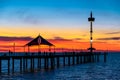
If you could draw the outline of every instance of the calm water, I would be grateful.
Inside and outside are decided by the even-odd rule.
[[[42,70],[38,72],[30,73],[18,74],[20,73],[16,74],[7,76],[9,75],[2,75],[0,76],[0,80],[120,80],[120,54],[116,53],[113,53],[108,55],[108,59],[107,63],[105,63],[102,61],[99,63],[95,63],[83,64],[72,66],[61,67],[53,70],[46,71]],[[4,65],[2,67],[5,72],[6,70],[6,64],[8,63],[3,62]],[[18,66],[16,61],[16,67]]]

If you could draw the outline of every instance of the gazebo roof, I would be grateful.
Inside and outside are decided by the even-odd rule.
[[[43,36],[38,35],[37,37],[25,45],[25,46],[29,46],[42,45],[54,46],[54,45],[42,37]]]

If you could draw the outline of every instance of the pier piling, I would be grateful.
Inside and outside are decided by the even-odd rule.
[[[60,63],[59,62],[59,57],[57,57],[57,66],[58,68]]]
[[[1,58],[0,60],[0,75],[1,73]]]
[[[14,58],[12,58],[12,73],[14,73]]]
[[[8,75],[10,72],[10,58],[8,61]]]
[[[106,62],[107,58],[106,60],[107,55],[106,57],[107,53],[105,51],[104,54],[104,62]]]
[[[22,59],[20,59],[20,73],[22,73]]]

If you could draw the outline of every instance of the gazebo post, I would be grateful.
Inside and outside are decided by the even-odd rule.
[[[30,49],[28,45],[28,53],[30,53]]]
[[[51,52],[51,46],[49,46],[49,52]]]
[[[24,52],[25,54],[25,46],[23,46]]]
[[[54,45],[54,53],[55,55],[55,50],[56,50]]]
[[[39,44],[38,46],[38,55],[39,53]]]
[[[39,43],[38,48],[38,53],[42,52],[41,51],[41,47]]]
[[[14,54],[15,56],[15,43],[13,43],[13,48]]]

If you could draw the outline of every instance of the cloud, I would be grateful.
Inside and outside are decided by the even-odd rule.
[[[40,23],[39,20],[38,16],[34,15],[36,14],[29,13],[29,9],[18,9],[20,10],[16,11],[16,13],[19,19],[20,17],[21,19],[21,21],[25,23],[32,24],[36,24]]]
[[[72,41],[72,39],[65,39],[61,37],[57,37],[59,36],[53,38],[55,39],[52,40],[63,41]]]
[[[106,34],[119,34],[120,32],[120,31],[115,32],[105,33]]]
[[[75,40],[82,40],[82,38],[75,38]]]
[[[94,43],[106,43],[108,42],[98,41],[94,41]]]
[[[120,40],[120,37],[111,37],[109,38],[99,38],[96,40]]]
[[[13,47],[13,45],[0,45],[0,48],[9,48]],[[22,47],[24,46],[17,45],[14,47]]]
[[[40,22],[37,16],[33,15],[26,15],[28,16],[24,17],[23,21],[26,23],[33,24],[39,24]]]
[[[0,52],[6,52],[7,51],[8,53],[8,50],[4,49],[0,49]]]
[[[18,9],[10,12],[9,13],[10,18],[12,21],[16,21],[15,20],[22,23],[26,24],[30,24],[35,25],[41,24],[44,22],[40,20],[42,19],[40,19],[38,14],[34,12],[31,12],[31,8],[16,8]]]
[[[0,41],[28,41],[34,39],[30,37],[12,37],[4,36],[0,36]]]
[[[4,36],[0,36],[0,41],[29,41],[33,39],[34,38],[27,36],[29,37],[25,36],[27,37],[14,37]],[[83,40],[80,38],[67,39],[57,36],[52,39],[48,39],[46,40],[59,41],[68,41],[79,40]]]
[[[80,35],[84,37],[88,35],[84,34],[82,35]]]
[[[81,38],[77,38],[67,39],[57,36],[52,39],[48,39],[50,40],[59,41],[68,41],[79,40],[83,40]]]

